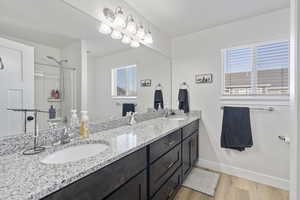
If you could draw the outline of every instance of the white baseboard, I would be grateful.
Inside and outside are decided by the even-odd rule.
[[[230,175],[239,177],[252,181],[262,184],[268,185],[271,186],[285,190],[289,191],[289,180],[284,179],[260,173],[255,172],[248,170],[224,164],[202,159],[199,159],[197,163],[196,162],[196,166],[213,170]]]

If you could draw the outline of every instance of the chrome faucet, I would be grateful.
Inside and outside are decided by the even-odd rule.
[[[71,129],[66,127],[65,127],[61,133],[60,142],[61,145],[66,144],[71,142],[71,135],[70,133]]]
[[[130,116],[129,124],[132,125],[136,124],[136,118],[135,120],[136,112],[132,112]]]

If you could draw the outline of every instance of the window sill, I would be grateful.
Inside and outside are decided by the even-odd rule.
[[[112,99],[122,100],[123,99],[130,99],[134,100],[138,98],[135,96],[112,96]]]
[[[290,102],[290,97],[288,96],[221,96],[220,98],[221,104],[226,104],[245,105],[265,105],[284,106],[289,106]]]

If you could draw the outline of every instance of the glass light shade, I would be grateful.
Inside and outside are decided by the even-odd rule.
[[[104,23],[101,23],[100,27],[99,28],[99,32],[106,35],[110,34],[112,31],[111,27]]]
[[[145,35],[144,42],[148,44],[152,44],[153,42],[153,38],[151,32],[149,32]]]
[[[122,43],[127,44],[131,43],[131,38],[129,36],[125,35],[124,34],[122,41]]]
[[[112,39],[121,39],[122,37],[122,33],[120,31],[114,30],[113,31],[111,35]]]
[[[115,27],[121,28],[125,28],[126,26],[126,22],[125,18],[126,19],[124,14],[122,10],[120,8],[116,13],[115,18],[113,24]]]
[[[138,48],[140,45],[141,44],[137,41],[133,40],[130,45],[130,46],[134,48]]]
[[[126,28],[127,32],[131,34],[135,34],[137,30],[136,29],[136,25],[134,21],[132,20],[130,21],[129,21]]]
[[[138,30],[136,35],[139,39],[143,39],[145,35],[145,31],[143,27],[144,26],[140,26]]]

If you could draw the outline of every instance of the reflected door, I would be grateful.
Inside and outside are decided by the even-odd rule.
[[[0,120],[0,136],[14,135],[15,134],[24,132],[25,127],[24,120],[24,113],[18,112],[8,111],[7,108],[33,108],[34,102],[34,51],[33,47],[31,47],[4,39],[0,38],[0,55],[1,59],[0,66]],[[26,127],[29,129],[31,127]]]

